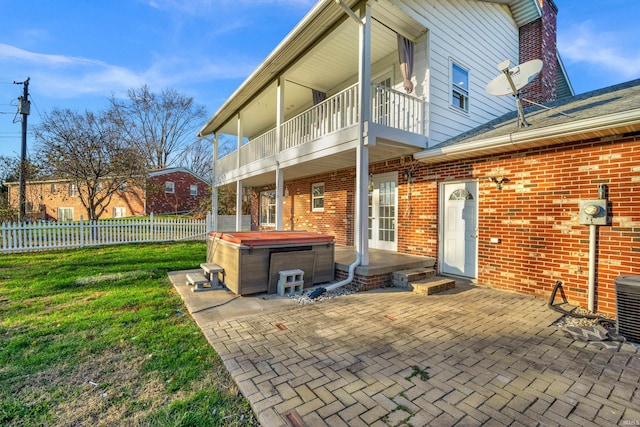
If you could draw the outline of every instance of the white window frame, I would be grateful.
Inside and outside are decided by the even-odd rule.
[[[76,197],[78,196],[78,192],[76,184],[73,184],[73,183],[69,185],[69,197]]]
[[[74,208],[72,207],[58,207],[57,212],[58,216],[58,221],[60,222],[69,221],[73,221],[74,217]]]
[[[168,181],[166,181],[165,184],[165,193],[170,194],[174,194],[175,192],[175,186],[174,182]]]
[[[449,80],[450,88],[450,106],[457,111],[467,113],[469,112],[470,93],[469,89],[470,75],[470,70],[460,62],[450,58],[449,61],[449,70],[450,76]],[[454,66],[465,73],[466,73],[466,79],[467,89],[453,81],[454,80]],[[460,102],[454,102],[454,95],[458,94],[461,98],[463,106],[460,106]]]
[[[121,207],[117,206],[113,208],[113,218],[121,218],[126,216],[126,207]]]
[[[196,184],[191,184],[190,187],[190,195],[193,196],[198,196],[198,185]]]
[[[260,207],[259,205],[260,225],[263,226],[275,226],[276,202],[276,190],[268,190],[260,192]],[[268,201],[268,205],[264,206],[264,201]]]
[[[324,212],[325,196],[325,184],[326,183],[322,182],[312,184],[311,189],[311,204],[313,212]],[[316,195],[315,189],[322,189],[321,195]],[[316,207],[316,201],[321,201],[323,206]]]
[[[51,194],[57,194],[57,185],[56,183],[52,183],[51,186]]]

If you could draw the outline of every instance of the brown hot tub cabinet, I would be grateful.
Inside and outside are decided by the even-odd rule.
[[[207,241],[207,262],[219,264],[224,270],[224,283],[227,288],[238,295],[245,295],[259,293],[276,293],[280,270],[300,269],[304,271],[304,287],[332,281],[334,277],[334,236],[305,232],[210,232]]]

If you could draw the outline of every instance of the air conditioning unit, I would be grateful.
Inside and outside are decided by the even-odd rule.
[[[640,343],[640,276],[620,276],[615,280],[618,332],[628,340],[633,342]]]

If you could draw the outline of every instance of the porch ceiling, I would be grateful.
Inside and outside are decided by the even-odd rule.
[[[319,2],[261,65],[236,91],[200,131],[200,136],[218,132],[237,136],[237,124],[234,118],[238,111],[242,111],[244,136],[252,138],[272,128],[276,117],[276,78],[281,75],[285,82],[285,114],[287,118],[312,105],[311,88],[328,93],[356,80],[358,71],[358,27],[334,0]],[[371,62],[375,63],[397,53],[397,44],[394,30],[411,39],[415,40],[427,30],[388,0],[372,1],[372,43]],[[353,8],[359,1],[347,0],[346,4]]]

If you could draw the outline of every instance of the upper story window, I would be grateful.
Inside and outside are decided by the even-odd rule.
[[[56,194],[57,192],[57,185],[56,183],[52,183],[51,186],[51,194]]]
[[[312,211],[316,212],[320,212],[324,211],[324,203],[325,183],[316,183],[312,185]]]
[[[454,61],[450,61],[451,65],[451,104],[452,106],[465,112],[468,112],[469,108],[469,71]]]
[[[174,182],[170,182],[168,181],[166,182],[165,183],[165,193],[169,193],[172,194],[176,191],[175,190]]]
[[[275,191],[272,190],[268,191],[264,191],[260,193],[260,225],[275,225],[276,207],[276,196]]]
[[[198,185],[196,184],[191,184],[190,187],[190,195],[193,196],[197,196],[198,194]]]
[[[77,187],[76,184],[70,184],[69,189],[69,196],[72,197],[77,197],[78,195]]]

